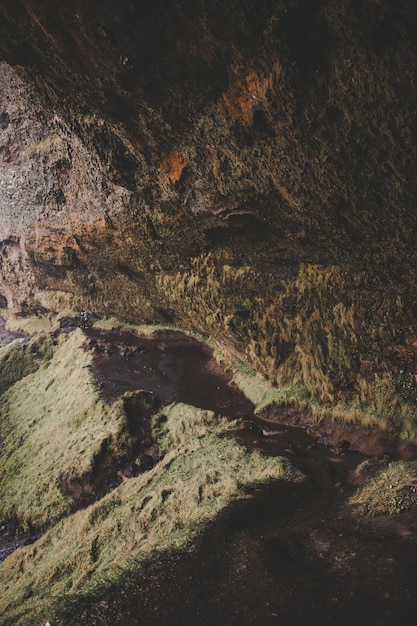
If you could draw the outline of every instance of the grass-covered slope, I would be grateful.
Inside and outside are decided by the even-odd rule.
[[[6,345],[0,348],[0,394],[7,390],[12,385],[27,375],[36,371],[42,362],[51,356],[51,338],[43,335],[31,341],[16,341],[12,344]]]
[[[80,330],[68,335],[59,336],[52,351],[36,371],[25,376],[8,390],[1,398],[1,437],[4,442],[0,459],[0,488],[1,492],[0,515],[2,519],[16,519],[20,524],[35,527],[47,527],[71,511],[73,507],[72,499],[63,496],[59,488],[60,479],[65,476],[67,482],[92,471],[96,459],[103,447],[103,442],[119,456],[125,452],[129,445],[125,416],[120,405],[106,406],[99,400],[89,368],[91,356],[82,349],[85,339]],[[7,362],[19,362],[22,358],[20,351],[12,347]],[[51,338],[38,336],[31,340],[32,345],[51,343]]]
[[[107,406],[99,399],[89,368],[91,356],[83,350],[84,338],[80,331],[58,336],[50,359],[43,362],[38,370],[16,383],[2,396],[1,415],[1,432],[4,444],[0,459],[1,519],[17,517],[19,523],[48,528],[39,540],[12,553],[0,566],[0,613],[5,624],[65,623],[65,615],[72,605],[121,582],[125,576],[144,567],[155,558],[157,553],[185,548],[210,519],[233,500],[247,496],[248,487],[263,482],[290,477],[290,466],[281,458],[268,458],[256,453],[250,454],[232,439],[221,436],[236,424],[207,411],[180,404],[171,405],[153,417],[153,432],[159,443],[162,459],[151,471],[125,480],[111,492],[88,507],[74,512],[72,499],[63,496],[57,486],[63,473],[81,477],[91,471],[105,440],[114,457],[126,455],[131,448],[122,402]]]

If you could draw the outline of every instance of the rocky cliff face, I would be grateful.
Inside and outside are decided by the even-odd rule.
[[[2,214],[0,224],[3,289],[11,311],[28,311],[68,305],[70,295],[76,295],[77,287],[72,284],[73,271],[77,264],[77,256],[82,248],[97,246],[104,237],[105,226],[127,201],[130,195],[128,191],[110,182],[101,170],[97,161],[57,114],[45,105],[31,86],[20,77],[15,69],[3,63],[1,67],[2,95],[2,129],[1,133],[2,173],[0,196]]]
[[[167,320],[208,332],[275,382],[301,385],[322,401],[375,397],[374,380],[390,376],[397,391],[415,397],[415,269],[417,126],[415,103],[417,99],[417,14],[412,0],[344,0],[340,1],[252,0],[154,2],[146,7],[131,0],[114,3],[103,1],[4,0],[0,6],[1,97],[0,124],[0,293],[13,313],[86,306],[93,311],[137,321]]]

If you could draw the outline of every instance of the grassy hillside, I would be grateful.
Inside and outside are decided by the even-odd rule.
[[[25,352],[18,347],[10,347],[5,358],[6,363],[25,363],[26,354],[32,352],[37,345],[48,345],[50,350],[38,364],[38,370],[23,377],[2,395],[1,418],[1,436],[4,442],[3,451],[0,461],[0,487],[2,495],[0,507],[0,516],[5,519],[14,518],[23,526],[45,528],[73,510],[72,498],[63,496],[59,489],[60,478],[65,475],[67,482],[82,477],[93,469],[95,461],[106,443],[108,450],[119,456],[128,452],[130,442],[126,426],[127,422],[120,404],[106,406],[99,400],[89,368],[92,356],[82,349],[85,339],[80,330],[71,334],[58,336],[53,345],[50,335],[39,335],[31,339]]]
[[[1,520],[16,519],[24,526],[45,529],[43,536],[33,544],[16,550],[0,566],[0,611],[4,624],[39,624],[48,620],[55,624],[77,603],[121,582],[126,576],[142,568],[166,551],[185,549],[210,520],[233,500],[248,497],[248,488],[260,483],[290,477],[291,469],[287,461],[249,453],[231,439],[220,436],[237,425],[212,413],[181,404],[170,405],[152,418],[153,432],[160,445],[161,461],[149,472],[123,480],[115,489],[86,508],[76,511],[72,498],[61,494],[62,476],[74,482],[93,473],[104,444],[110,459],[122,459],[132,453],[133,442],[128,430],[122,402],[107,406],[100,400],[90,371],[91,355],[82,348],[86,337],[77,330],[53,339],[47,335],[29,340],[49,342],[52,349],[38,365],[38,369],[15,383],[2,395],[1,414],[1,435],[4,441],[3,453],[0,458]],[[20,359],[22,354],[10,345],[7,352]]]

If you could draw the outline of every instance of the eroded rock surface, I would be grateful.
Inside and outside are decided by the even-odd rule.
[[[1,169],[0,202],[2,210],[0,224],[2,289],[11,311],[31,311],[38,306],[47,309],[61,306],[75,297],[78,289],[72,285],[72,278],[83,258],[83,250],[97,248],[104,240],[109,222],[129,199],[129,192],[111,183],[101,170],[96,158],[53,110],[49,108],[28,81],[19,75],[19,71],[2,62],[0,68],[2,121],[1,128]]]

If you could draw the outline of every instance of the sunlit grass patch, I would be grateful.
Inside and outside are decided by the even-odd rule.
[[[6,624],[37,624],[55,618],[69,604],[89,595],[103,593],[105,589],[118,584],[130,573],[138,571],[158,552],[184,549],[216,514],[234,500],[248,497],[248,488],[267,481],[289,478],[291,466],[282,458],[265,457],[257,453],[249,453],[232,439],[220,435],[233,425],[209,412],[184,405],[171,405],[154,419],[155,432],[159,433],[163,458],[150,472],[127,480],[97,503],[61,521],[34,544],[18,550],[7,558],[0,568],[0,582],[2,589],[0,608],[7,617]]]
[[[35,372],[43,363],[47,362],[52,355],[52,340],[49,334],[41,334],[29,339],[16,339],[0,348],[0,395],[15,383],[31,373]]]
[[[33,335],[37,333],[49,333],[59,328],[59,321],[56,315],[51,314],[49,315],[45,315],[22,317],[15,317],[9,316],[6,324],[6,328],[11,331],[21,331]]]
[[[170,452],[174,452],[179,448],[189,445],[202,436],[206,436],[208,432],[214,434],[224,433],[237,427],[238,420],[231,421],[223,417],[217,417],[212,411],[208,410],[196,409],[195,407],[180,403],[174,403],[165,407],[162,412],[154,416],[152,420],[154,436],[158,442],[161,456],[163,456]]]
[[[350,499],[350,503],[355,506],[356,510],[360,513],[366,515],[381,515],[399,513],[417,507],[417,461],[410,462],[402,461],[397,461],[389,464],[384,470],[364,484]]]
[[[126,418],[120,403],[109,407],[99,400],[90,369],[91,355],[83,350],[84,337],[80,330],[67,335],[61,335],[48,360],[42,362],[42,366],[16,383],[2,396],[0,432],[4,442],[0,459],[0,515],[2,519],[15,518],[24,526],[45,527],[55,522],[72,509],[72,500],[62,495],[58,487],[59,478],[63,473],[69,478],[80,476],[91,470],[95,456],[99,453],[103,440],[110,440],[110,445],[119,446],[124,444],[119,441],[125,437]]]

